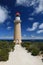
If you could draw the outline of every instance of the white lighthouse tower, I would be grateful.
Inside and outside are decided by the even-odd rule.
[[[17,11],[14,23],[15,24],[14,27],[14,42],[17,44],[21,44],[21,24],[20,13],[18,12]]]

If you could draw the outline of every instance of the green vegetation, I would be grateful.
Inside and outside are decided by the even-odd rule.
[[[9,52],[14,50],[15,43],[14,45],[13,41],[5,41],[1,40],[0,43],[0,61],[7,61],[9,58]]]
[[[14,45],[13,41],[9,40],[11,41],[1,40],[0,41],[0,61],[7,61],[9,58],[9,52],[12,51],[13,53],[14,49],[15,43]],[[43,54],[43,42],[24,42],[21,44],[23,48],[24,46],[28,52],[32,52],[30,53],[35,56],[39,54]]]
[[[25,42],[21,44],[23,48],[24,47],[27,49],[25,50],[29,50],[27,51],[32,53],[31,54],[35,56],[39,54],[43,54],[43,42]]]

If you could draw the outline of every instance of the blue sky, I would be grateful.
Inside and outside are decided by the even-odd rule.
[[[16,12],[20,12],[22,22],[21,23],[22,37],[22,39],[43,39],[43,0],[0,0],[0,39],[15,39],[13,38],[14,36],[14,24],[15,16]]]

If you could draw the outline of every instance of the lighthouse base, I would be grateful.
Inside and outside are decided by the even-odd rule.
[[[21,39],[20,41],[17,40],[15,41],[16,40],[12,41],[16,44],[21,44],[22,43]]]

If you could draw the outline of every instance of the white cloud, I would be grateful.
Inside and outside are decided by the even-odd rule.
[[[0,37],[0,39],[14,39],[13,36],[2,36],[4,37]]]
[[[35,13],[35,11],[31,13],[30,16],[33,16]]]
[[[43,30],[38,30],[37,32],[38,34],[43,33]]]
[[[8,21],[7,24],[8,26],[10,23],[10,21]]]
[[[38,1],[34,0],[16,0],[16,4],[18,5],[27,6],[28,7],[34,5],[39,1],[37,0]]]
[[[39,29],[43,29],[43,23],[39,25]]]
[[[38,13],[43,11],[43,0],[39,0],[39,5],[40,6],[36,7],[36,12]]]
[[[32,17],[28,18],[28,20],[34,20],[34,18],[30,18]]]
[[[23,36],[26,37],[28,35],[24,34]]]
[[[38,34],[43,33],[43,23],[39,25],[39,29],[42,29],[37,31]]]
[[[16,0],[16,3],[17,5],[28,6],[30,2],[29,0]]]
[[[7,30],[9,30],[13,27],[8,26],[10,27],[7,27]]]
[[[2,23],[6,20],[8,16],[8,12],[7,9],[1,6],[0,7],[0,23]]]
[[[36,36],[32,35],[30,36],[33,38]]]
[[[22,39],[34,40],[37,39],[38,40],[39,39],[43,39],[43,37],[41,36],[33,36],[35,37],[32,36],[28,37],[30,36],[26,37],[22,37]]]
[[[39,23],[37,22],[33,23],[33,24],[32,28],[27,28],[27,31],[33,31],[37,29],[35,28],[37,28]]]
[[[36,13],[42,12],[43,10],[43,0],[16,0],[16,5],[20,5],[28,7],[33,5],[34,8]]]

